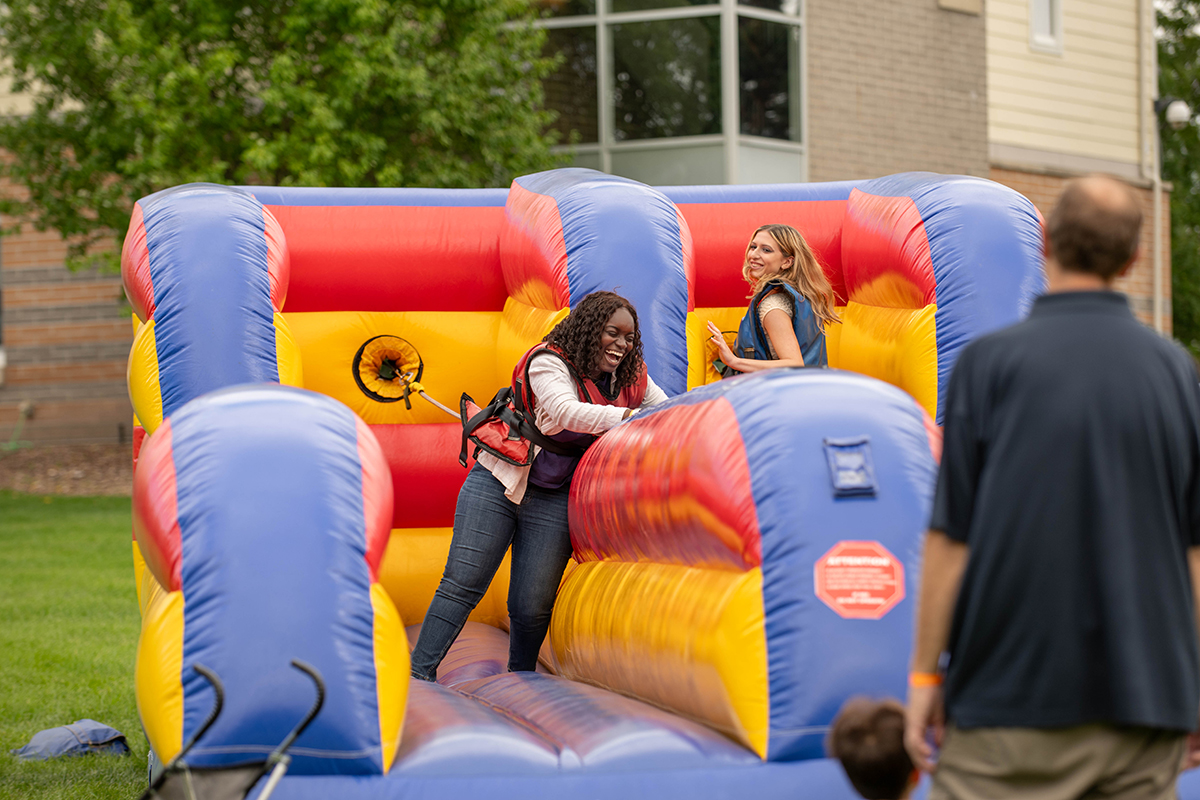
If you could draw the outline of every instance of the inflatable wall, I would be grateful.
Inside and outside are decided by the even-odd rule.
[[[290,659],[312,662],[331,685],[328,707],[298,741],[280,796],[447,797],[478,791],[501,797],[693,794],[699,798],[756,792],[766,797],[852,797],[837,767],[822,757],[822,741],[837,707],[852,694],[903,695],[920,537],[927,519],[940,442],[937,422],[948,373],[961,346],[983,332],[1018,320],[1041,288],[1040,222],[1031,204],[1006,188],[978,179],[917,174],[854,183],[660,189],[576,168],[520,177],[509,190],[298,189],[188,185],[139,201],[123,253],[123,274],[138,326],[129,366],[130,393],[144,434],[135,439],[135,562],[143,620],[136,679],[140,713],[157,756],[169,760],[202,722],[211,697],[191,669],[202,662],[227,680],[226,710],[189,759],[216,767],[269,751],[312,701]],[[571,491],[571,528],[576,561],[565,575],[538,673],[506,674],[505,565],[440,669],[438,685],[408,684],[406,654],[445,565],[456,496],[466,472],[457,462],[461,427],[419,392],[455,407],[462,392],[484,400],[508,380],[513,364],[586,294],[599,288],[621,292],[638,307],[648,368],[673,399],[604,435],[582,462]],[[838,294],[842,322],[829,330],[830,370],[785,370],[715,383],[705,321],[734,330],[748,299],[740,271],[744,246],[755,228],[770,221],[792,224],[812,243]]]

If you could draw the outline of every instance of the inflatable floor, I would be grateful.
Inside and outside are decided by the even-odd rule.
[[[822,746],[836,709],[851,695],[904,696],[918,558],[940,449],[940,410],[950,369],[963,345],[982,333],[1019,320],[1042,287],[1040,219],[1031,204],[1009,189],[980,179],[919,174],[832,184],[655,188],[587,170],[568,169],[521,177],[507,190],[390,190],[183,186],[142,199],[135,208],[122,259],[125,287],[138,319],[128,377],[137,419],[133,552],[142,618],[135,679],[139,714],[157,757],[169,761],[208,717],[214,693],[193,667],[211,668],[226,685],[225,710],[188,756],[194,766],[233,765],[265,757],[312,704],[312,686],[288,663],[299,658],[321,670],[328,688],[325,707],[296,743],[278,798],[801,798],[836,799],[855,795]],[[460,484],[460,425],[427,397],[455,409],[463,392],[483,400],[507,383],[516,360],[589,292],[619,291],[637,306],[648,370],[673,399],[605,434],[586,454],[572,485],[570,516],[573,551],[537,673],[506,674],[508,568],[505,564],[440,669],[437,685],[409,681],[409,648],[442,573]],[[740,264],[753,229],[775,221],[796,226],[812,245],[835,288],[842,322],[828,330],[829,370],[779,370],[717,382],[704,324],[734,331],[748,301]]]

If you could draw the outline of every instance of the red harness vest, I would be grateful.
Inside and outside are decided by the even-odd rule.
[[[586,445],[555,441],[536,428],[536,399],[529,384],[529,368],[533,358],[539,355],[557,357],[565,364],[582,402],[631,408],[642,405],[648,383],[647,373],[644,364],[635,383],[622,389],[615,397],[609,397],[593,380],[584,377],[557,347],[540,343],[524,354],[514,368],[511,385],[498,391],[489,404],[481,410],[465,392],[460,400],[460,412],[463,422],[463,436],[460,462],[466,467],[469,442],[476,443],[475,456],[481,449],[515,466],[527,466],[533,461],[533,444],[557,455],[579,457],[586,449]]]

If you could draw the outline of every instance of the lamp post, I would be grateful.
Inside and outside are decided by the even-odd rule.
[[[1192,118],[1192,110],[1186,102],[1178,98],[1167,96],[1154,100],[1155,132],[1153,175],[1153,217],[1154,221],[1153,242],[1153,315],[1154,329],[1160,334],[1164,332],[1163,315],[1164,296],[1163,287],[1162,225],[1162,199],[1163,183],[1162,179],[1161,138],[1162,132],[1160,118],[1164,117],[1172,130],[1180,130],[1188,125]]]

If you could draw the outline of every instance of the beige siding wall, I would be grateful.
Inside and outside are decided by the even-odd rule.
[[[992,143],[1136,164],[1140,161],[1139,105],[1138,0],[1063,0],[1063,47],[1061,56],[1030,49],[1029,0],[987,0],[988,114],[988,139]]]

